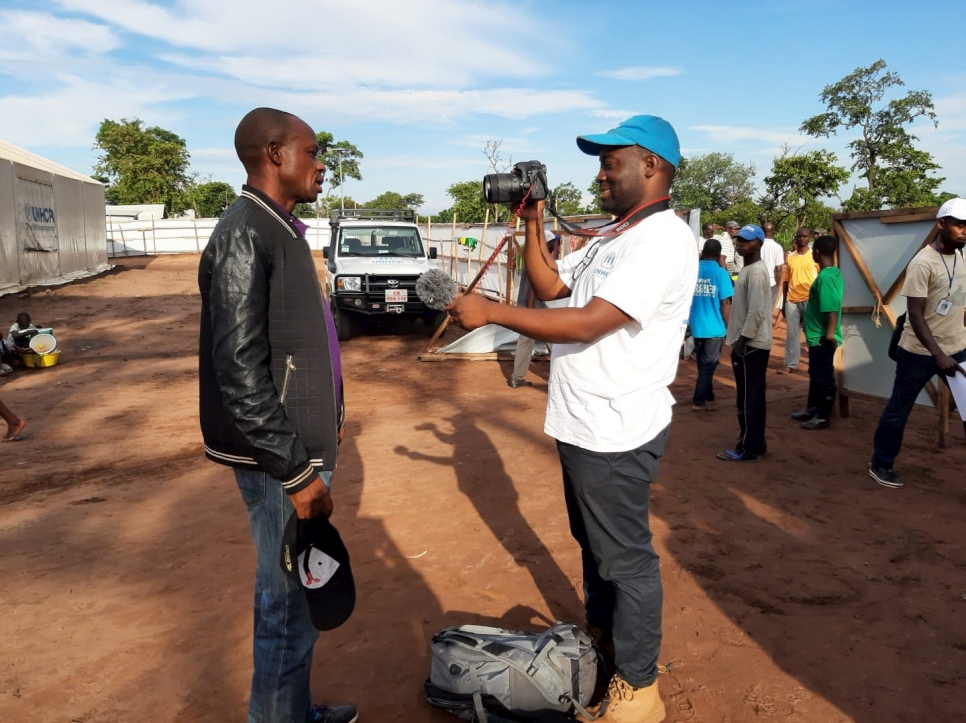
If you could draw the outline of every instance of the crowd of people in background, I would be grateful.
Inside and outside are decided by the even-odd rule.
[[[829,429],[837,387],[833,359],[843,340],[841,320],[845,281],[837,265],[838,240],[821,229],[798,228],[787,255],[774,240],[774,224],[740,226],[731,220],[723,228],[706,222],[701,230],[699,274],[689,319],[698,372],[691,404],[694,411],[716,411],[713,379],[723,345],[729,345],[735,381],[739,437],[733,446],[715,455],[723,461],[753,461],[765,454],[766,376],[772,341],[772,310],[778,305],[787,325],[781,374],[794,373],[800,363],[802,333],[808,353],[809,388],[805,407],[790,414],[806,430]],[[895,384],[875,432],[869,474],[877,483],[893,489],[904,485],[892,467],[901,447],[905,424],[919,394],[933,376],[949,377],[966,372],[966,262],[961,251],[966,245],[966,199],[954,198],[942,205],[937,214],[936,240],[922,248],[908,265],[902,291],[908,310],[898,320],[890,355],[896,362]]]
[[[735,445],[715,455],[723,461],[753,461],[768,451],[765,436],[766,410],[766,377],[772,342],[772,311],[779,306],[788,328],[783,365],[778,373],[794,372],[800,360],[802,327],[809,350],[809,394],[806,408],[791,414],[807,431],[830,427],[831,405],[835,397],[834,354],[841,341],[842,275],[835,265],[837,241],[829,235],[816,236],[804,226],[796,231],[793,250],[787,255],[774,238],[775,224],[740,226],[731,220],[721,229],[709,223],[703,225],[699,274],[688,324],[694,343],[698,375],[692,399],[693,411],[715,411],[713,378],[724,343],[731,347],[731,362],[736,382],[739,435]],[[733,249],[730,261],[726,249]]]

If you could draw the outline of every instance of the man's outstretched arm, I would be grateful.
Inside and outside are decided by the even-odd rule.
[[[587,305],[581,308],[545,309],[530,309],[491,302],[476,293],[456,299],[448,311],[462,327],[470,330],[489,324],[496,324],[537,340],[554,343],[592,343],[631,322],[632,318],[616,306],[598,297],[594,297]]]

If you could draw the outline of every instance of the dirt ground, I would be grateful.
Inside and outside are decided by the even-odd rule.
[[[243,721],[249,681],[254,558],[245,511],[229,470],[205,461],[197,422],[196,347],[199,308],[195,255],[121,260],[116,271],[96,279],[0,300],[0,320],[9,325],[21,309],[56,330],[63,353],[57,368],[22,371],[2,381],[1,399],[29,420],[26,441],[0,445],[0,721]],[[684,362],[672,391],[679,400],[659,480],[653,487],[652,522],[665,584],[663,661],[677,664],[660,682],[670,721],[961,721],[966,704],[965,446],[957,429],[952,448],[936,451],[933,416],[915,411],[897,467],[907,483],[903,490],[881,489],[864,472],[880,405],[861,401],[828,432],[805,433],[787,417],[806,397],[806,375],[778,375],[778,338],[768,383],[770,455],[753,465],[728,464],[713,459],[736,435],[730,367],[720,366],[716,381],[721,412],[693,413],[688,405],[695,367]],[[490,362],[419,363],[427,339],[418,326],[353,339],[343,345],[350,420],[334,488],[336,522],[352,554],[358,589],[358,610],[345,626],[320,638],[312,675],[318,701],[357,703],[364,721],[455,721],[424,704],[430,635],[446,625],[481,621],[519,629],[553,619],[581,622],[579,555],[569,534],[554,446],[542,432],[548,364],[534,362],[531,388],[507,388],[508,366]]]

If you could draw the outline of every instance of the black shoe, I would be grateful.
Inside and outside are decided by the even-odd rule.
[[[816,417],[806,422],[801,425],[802,429],[809,430],[820,430],[829,428],[830,424],[829,420]]]
[[[333,706],[321,705],[314,705],[307,718],[307,723],[356,723],[359,717],[357,710],[354,706],[348,705]]]
[[[809,421],[816,417],[816,413],[815,410],[807,409],[794,412],[791,414],[791,418],[796,421],[805,422]]]
[[[532,386],[532,382],[522,379],[514,379],[512,378],[507,381],[509,387],[513,388],[517,388],[527,386]]]
[[[869,475],[877,482],[883,486],[891,488],[902,488],[904,485],[892,468],[880,467],[881,466],[870,465],[869,470]]]

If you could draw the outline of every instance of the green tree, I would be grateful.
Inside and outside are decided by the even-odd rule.
[[[450,222],[455,212],[458,222],[469,223],[479,223],[485,220],[488,205],[483,198],[483,185],[482,180],[472,180],[452,184],[448,187],[446,192],[454,201],[451,207],[437,214],[433,219],[439,222]]]
[[[707,212],[702,208],[701,223],[709,222],[722,226],[728,221],[734,220],[741,225],[750,223],[760,225],[765,215],[764,209],[754,200],[748,197],[740,199],[723,210]]]
[[[850,174],[845,168],[836,165],[837,158],[834,153],[824,150],[811,151],[805,154],[788,154],[787,151],[774,160],[771,172],[764,180],[766,192],[762,202],[766,217],[781,228],[786,220],[796,228],[805,225],[817,225],[808,217],[812,214],[824,215],[821,210],[825,208],[818,199],[836,196],[841,185],[847,181]]]
[[[599,214],[604,212],[601,206],[600,189],[595,177],[586,190],[592,195],[591,203],[583,209],[583,213],[594,214]]]
[[[182,212],[189,206],[189,192],[192,181],[189,171],[189,155],[185,140],[172,132],[155,126],[144,128],[141,119],[115,121],[106,119],[101,124],[95,138],[95,147],[102,152],[95,166],[95,173],[108,181],[106,196],[109,204],[132,204],[163,203],[169,212],[177,214]]]
[[[363,152],[355,145],[347,140],[335,141],[333,134],[327,131],[319,131],[316,135],[318,144],[322,150],[321,157],[326,167],[326,178],[327,184],[324,188],[321,201],[323,208],[326,212],[341,205],[341,192],[333,204],[332,194],[349,179],[361,181],[362,177],[360,166],[360,162],[364,157]]]
[[[422,206],[424,201],[422,195],[417,193],[412,193],[403,195],[396,192],[387,191],[376,198],[363,204],[365,208],[389,210],[402,209],[408,209],[415,210]]]
[[[937,189],[944,179],[928,176],[930,172],[940,168],[928,153],[915,148],[914,143],[918,139],[905,128],[919,118],[927,118],[937,125],[931,94],[927,91],[910,91],[904,96],[883,102],[890,88],[905,86],[898,74],[886,71],[887,64],[880,59],[867,68],[860,67],[836,83],[825,86],[819,97],[828,110],[804,121],[800,131],[815,137],[828,137],[842,130],[859,129],[860,135],[848,144],[853,161],[852,169],[867,181],[864,189],[857,188],[850,199],[842,204],[848,210],[876,210],[885,206],[930,205],[938,202]]]
[[[332,211],[343,207],[349,209],[362,208],[363,206],[347,195],[344,199],[340,196],[322,197],[321,195],[315,203],[298,203],[293,210],[293,215],[302,218],[329,218]]]
[[[233,187],[225,182],[211,181],[194,184],[189,193],[191,206],[199,218],[212,218],[219,217],[222,213],[237,197]]]
[[[754,179],[756,172],[755,164],[743,164],[734,160],[733,154],[728,153],[712,152],[704,155],[699,155],[683,158],[675,176],[671,191],[671,195],[675,206],[685,208],[700,208],[704,213],[723,211],[744,200],[751,199],[754,192]]]
[[[563,216],[570,216],[577,215],[583,212],[581,205],[582,195],[578,188],[572,182],[565,182],[560,184],[551,191],[556,200],[556,204],[557,213]]]

